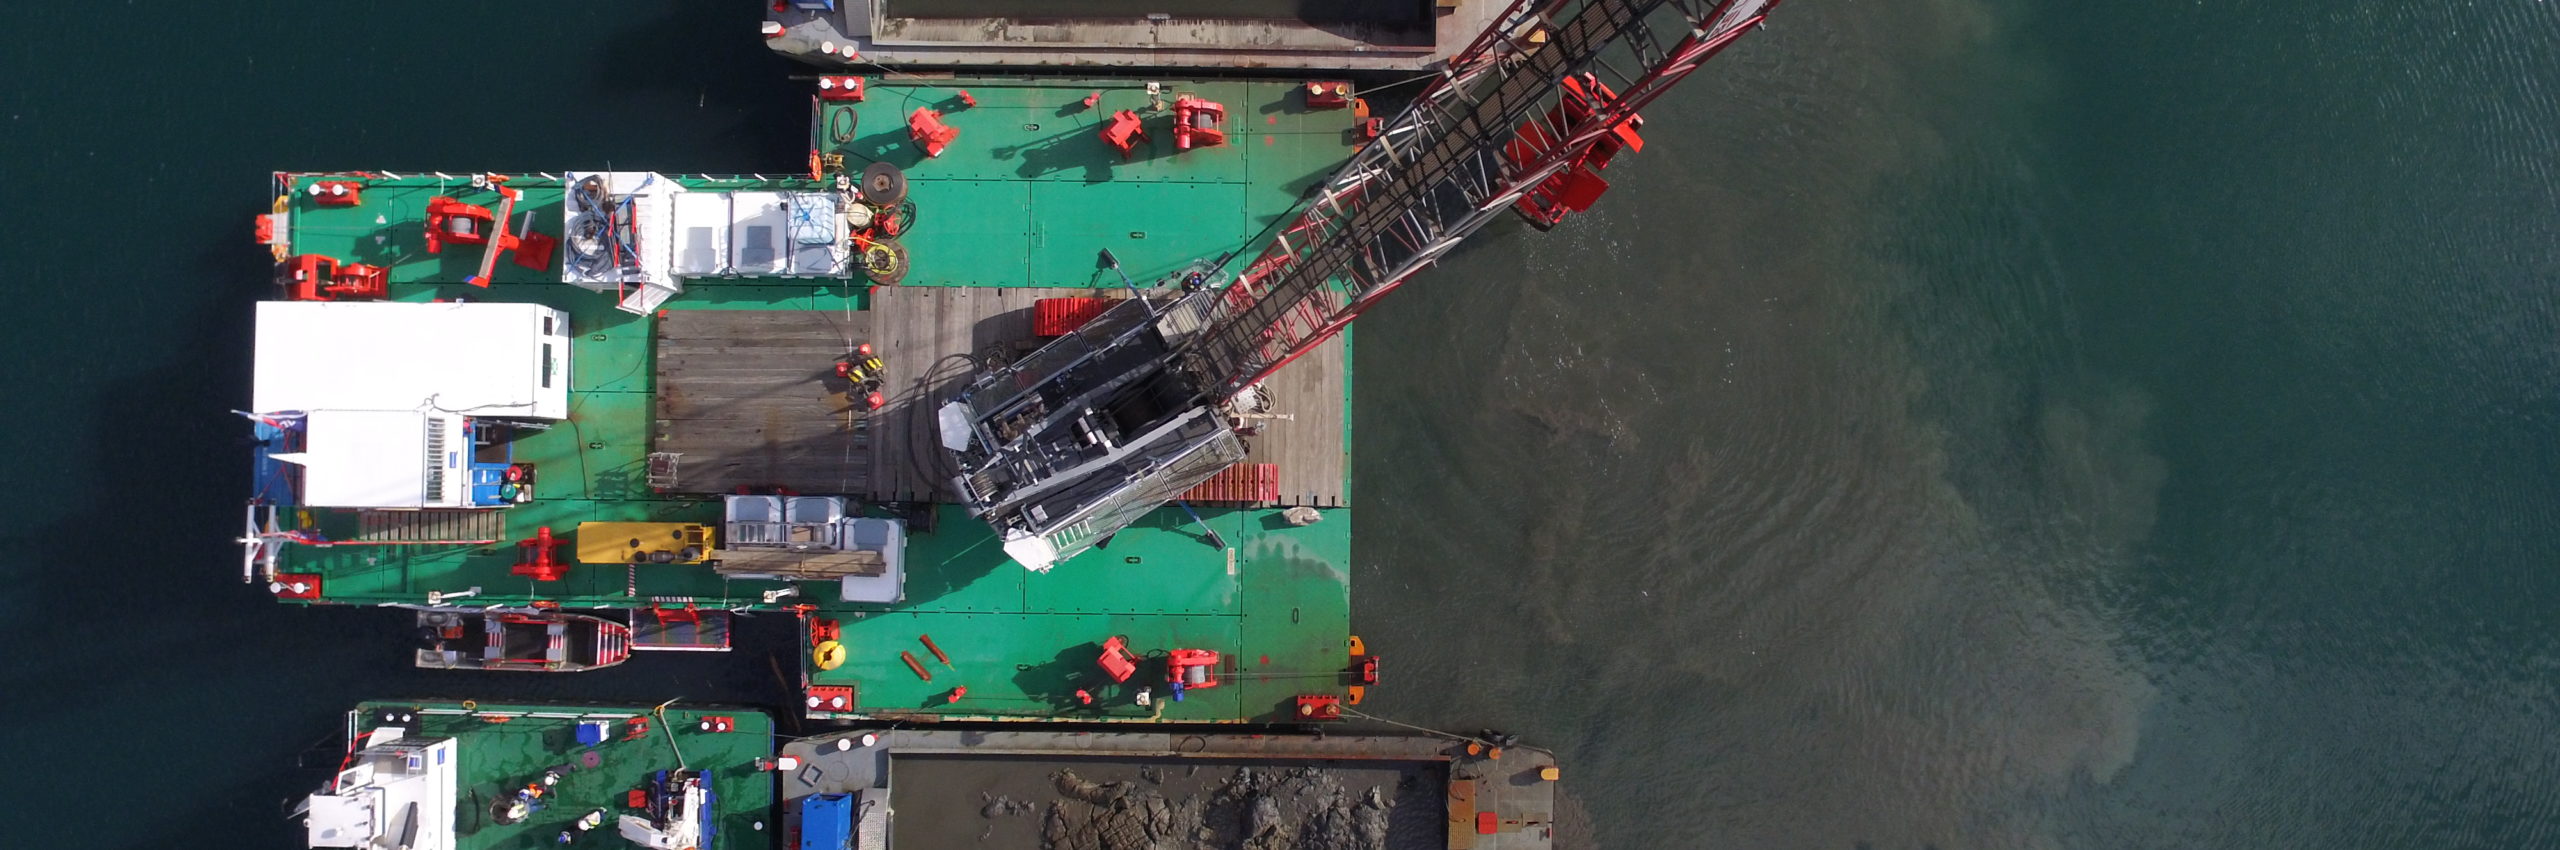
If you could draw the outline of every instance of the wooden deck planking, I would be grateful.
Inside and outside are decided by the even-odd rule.
[[[740,487],[785,488],[802,493],[860,495],[870,491],[870,452],[865,425],[845,382],[833,376],[833,363],[867,334],[869,314],[833,315],[800,310],[669,310],[657,322],[655,434],[652,451],[680,453],[676,492],[728,493]]]
[[[1344,439],[1346,352],[1344,340],[1338,335],[1264,380],[1262,387],[1271,396],[1270,414],[1293,416],[1290,420],[1260,420],[1260,433],[1248,439],[1247,463],[1275,463],[1279,473],[1279,506],[1341,507],[1350,504],[1345,476],[1348,450]]]

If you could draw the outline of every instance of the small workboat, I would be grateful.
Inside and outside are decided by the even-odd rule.
[[[417,622],[426,645],[417,650],[415,666],[428,669],[460,669],[547,672],[579,672],[613,666],[627,660],[632,645],[628,626],[597,616],[556,612],[464,611],[419,611]]]

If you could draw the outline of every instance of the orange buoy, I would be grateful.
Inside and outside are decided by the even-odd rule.
[[[946,703],[957,703],[967,692],[966,686],[955,686],[949,693],[946,699]]]

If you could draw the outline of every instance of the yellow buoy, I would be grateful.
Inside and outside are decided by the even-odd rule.
[[[830,640],[819,643],[814,649],[813,657],[817,667],[822,670],[834,670],[841,666],[846,658],[846,651],[839,641]]]
[[[1541,779],[1548,782],[1554,782],[1560,780],[1560,768],[1553,766],[1549,766],[1541,769],[1540,774]]]

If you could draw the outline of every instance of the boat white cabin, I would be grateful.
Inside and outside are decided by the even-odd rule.
[[[571,362],[570,324],[566,312],[539,304],[269,301],[257,305],[257,332],[252,411],[262,413],[327,410],[437,412],[477,417],[549,421],[567,418]]]
[[[450,850],[458,845],[455,827],[459,765],[456,740],[449,738],[426,740],[407,739],[399,726],[376,728],[325,792],[310,795],[305,802],[308,846],[312,848],[368,848],[397,847],[412,850]]]

